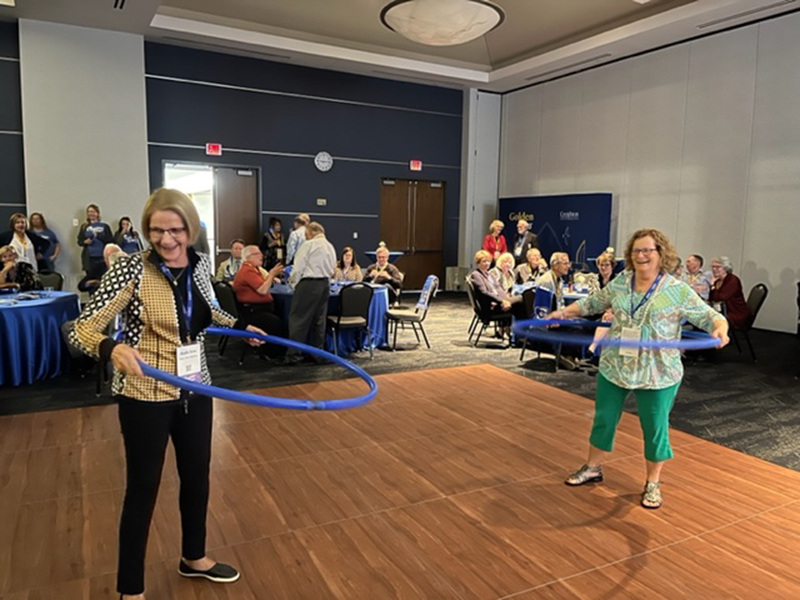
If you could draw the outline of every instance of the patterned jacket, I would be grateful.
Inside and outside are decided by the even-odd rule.
[[[147,364],[171,374],[176,374],[176,349],[181,345],[178,306],[172,286],[160,269],[160,259],[154,251],[150,250],[128,257],[120,257],[103,277],[100,286],[75,323],[70,342],[89,356],[108,360],[116,342],[105,334],[107,326],[118,313],[122,318],[123,328],[120,341],[137,349]],[[208,307],[214,324],[230,327],[243,328],[247,325],[236,320],[217,306],[210,275],[210,263],[207,255],[195,253],[190,247],[189,253],[192,264],[193,302],[204,301]],[[164,401],[180,399],[180,389],[147,377],[127,376],[115,371],[112,383],[112,393],[145,401]],[[196,337],[201,346],[202,382],[207,384],[211,382],[204,351],[204,333],[200,332]]]

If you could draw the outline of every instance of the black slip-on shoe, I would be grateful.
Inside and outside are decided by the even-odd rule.
[[[240,573],[232,566],[221,563],[217,563],[211,568],[207,570],[197,570],[190,567],[180,560],[179,567],[179,574],[185,577],[201,577],[217,583],[230,583],[239,579]]]

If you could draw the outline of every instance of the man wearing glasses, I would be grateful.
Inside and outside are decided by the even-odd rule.
[[[571,262],[567,253],[563,252],[554,252],[551,256],[550,269],[543,274],[536,282],[538,288],[550,291],[553,296],[553,300],[551,310],[556,310],[563,309],[565,305],[563,294],[564,278],[567,276],[571,267]],[[564,352],[559,357],[560,366],[568,370],[577,370],[579,367],[578,361]]]

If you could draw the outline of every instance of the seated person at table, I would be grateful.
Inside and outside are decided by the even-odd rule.
[[[98,289],[101,279],[116,259],[121,256],[128,256],[117,244],[112,243],[104,245],[101,263],[91,263],[89,270],[78,284],[79,291],[87,292],[91,295]]]
[[[562,280],[569,272],[571,264],[567,253],[561,252],[555,252],[551,255],[550,264],[550,269],[541,275],[537,281],[537,286],[551,291],[553,294],[555,310],[563,308],[564,304]]]
[[[0,246],[0,289],[12,288],[19,291],[42,290],[42,284],[37,274],[33,269],[30,264],[19,261],[16,249],[10,245]]]
[[[537,281],[537,288],[550,290],[553,294],[552,310],[562,309],[565,305],[565,300],[563,293],[562,278],[566,277],[569,272],[571,266],[571,262],[567,254],[563,252],[555,252],[551,255],[550,266],[550,270],[544,273]],[[573,357],[568,354],[568,350],[563,349],[560,358],[560,362],[563,367],[569,370],[574,370],[578,368],[578,361]]]
[[[277,263],[269,272],[262,268],[263,254],[257,245],[248,245],[243,248],[242,253],[243,263],[236,274],[232,284],[240,310],[240,315],[248,324],[258,327],[270,335],[276,335],[280,337],[286,337],[286,327],[282,320],[275,314],[274,303],[272,296],[269,291],[275,278],[283,272],[283,265]],[[269,345],[268,352],[279,346]]]
[[[606,250],[597,257],[595,262],[598,272],[597,277],[588,280],[589,286],[589,293],[594,293],[605,288],[614,277],[613,271],[615,262],[615,257],[612,250]]]
[[[334,281],[341,281],[358,282],[362,281],[363,277],[361,270],[356,261],[354,254],[353,248],[349,247],[345,247],[342,251],[340,259],[334,271]]]
[[[530,282],[535,282],[548,268],[547,262],[542,257],[539,248],[530,248],[526,254],[526,262],[517,266],[514,271],[517,284],[524,284]]]
[[[515,318],[522,319],[526,318],[524,305],[522,301],[522,296],[511,296],[489,273],[489,267],[492,261],[492,255],[488,251],[480,250],[474,256],[476,268],[471,274],[469,278],[474,290],[475,298],[483,311],[490,315],[496,315],[511,312]]]
[[[514,257],[511,253],[503,253],[496,259],[496,266],[489,271],[489,274],[505,292],[510,293],[513,286],[515,278],[514,271],[515,262]]]
[[[10,219],[10,230],[0,235],[0,246],[9,245],[14,247],[17,255],[18,261],[30,264],[34,272],[38,271],[38,257],[43,256],[49,246],[49,242],[45,239],[36,234],[33,230],[28,229],[28,224],[26,216],[21,213],[14,213]]]
[[[240,239],[233,239],[230,244],[231,256],[220,264],[215,277],[216,281],[232,282],[240,268],[243,262],[243,258],[242,253],[245,246],[244,241]]]
[[[707,272],[703,271],[703,257],[697,254],[690,254],[686,259],[685,263],[686,269],[680,279],[689,285],[703,300],[708,301],[711,288],[711,274]]]
[[[713,278],[709,299],[712,304],[719,303],[724,303],[724,313],[732,329],[740,329],[746,326],[749,319],[749,312],[744,296],[740,279],[732,273],[733,265],[729,258],[725,256],[715,257],[711,262],[711,267]]]
[[[398,268],[389,262],[389,250],[385,245],[381,245],[376,251],[376,263],[368,267],[364,276],[364,281],[371,283],[380,284],[388,286],[389,298],[390,304],[396,303],[399,299],[399,294],[402,287],[403,275]]]
[[[612,249],[609,249],[599,255],[595,260],[598,271],[598,275],[596,279],[589,280],[589,290],[590,294],[596,293],[606,287],[610,281],[614,278],[613,269],[616,260]],[[594,333],[594,340],[588,348],[589,354],[588,360],[593,364],[597,364],[599,357],[595,355],[595,351],[599,342],[609,333],[609,327],[596,327]],[[609,308],[600,316],[600,321],[609,323],[613,321],[613,311]]]

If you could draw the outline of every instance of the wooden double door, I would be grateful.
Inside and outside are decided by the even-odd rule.
[[[442,280],[443,266],[444,182],[431,181],[392,179],[383,178],[381,182],[380,205],[380,239],[385,242],[391,251],[401,251],[405,254],[394,263],[405,275],[403,289],[421,289],[428,275],[435,275]]]

